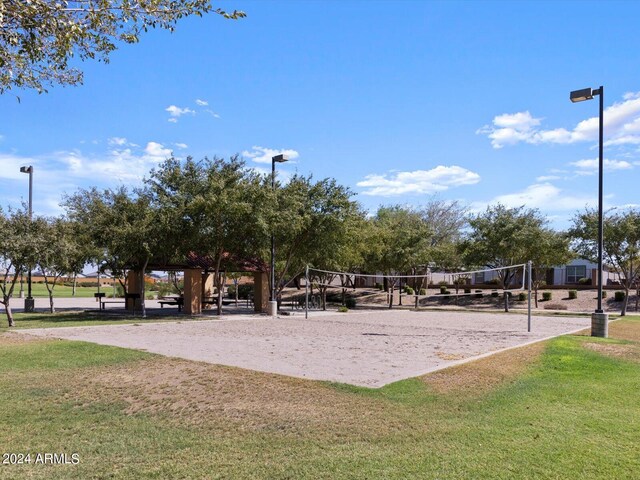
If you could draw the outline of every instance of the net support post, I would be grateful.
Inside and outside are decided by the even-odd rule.
[[[305,270],[305,319],[308,319],[308,306],[309,276],[309,269],[308,265],[306,265]]]
[[[532,285],[531,287],[532,279],[532,262],[530,259],[527,263],[527,279],[528,297],[527,295],[528,301],[528,332],[531,332],[531,297]]]

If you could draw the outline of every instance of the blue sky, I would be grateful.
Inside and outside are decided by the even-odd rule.
[[[330,175],[357,193],[356,199],[373,212],[380,204],[423,204],[434,198],[458,200],[476,211],[496,202],[538,208],[559,228],[566,227],[574,212],[597,203],[597,100],[572,105],[569,90],[605,85],[605,207],[629,207],[640,203],[635,191],[640,167],[640,2],[586,2],[256,1],[215,2],[226,10],[243,9],[249,17],[233,22],[214,15],[182,21],[174,33],[151,31],[136,45],[122,45],[107,64],[84,62],[85,84],[77,87],[52,87],[47,94],[14,90],[0,97],[0,206],[17,205],[27,197],[27,176],[18,172],[21,165],[34,164],[34,211],[40,214],[57,214],[61,195],[88,186],[140,185],[142,177],[168,155],[202,157],[242,154],[250,166],[268,169],[271,155],[285,151],[294,160],[279,167],[285,176],[297,171],[320,178]]]

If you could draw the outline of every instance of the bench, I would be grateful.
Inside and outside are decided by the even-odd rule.
[[[115,299],[109,300],[102,300],[101,298],[100,303],[100,308],[101,310],[105,310],[106,304],[116,304],[116,303],[120,304],[124,304],[127,302],[124,300],[119,300]]]
[[[184,304],[184,299],[180,297],[165,297],[159,301],[159,303],[162,309],[165,305],[177,306],[178,308],[178,312],[181,312]]]

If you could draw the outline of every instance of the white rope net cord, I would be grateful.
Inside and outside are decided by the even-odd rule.
[[[473,296],[479,292],[463,292],[479,286],[493,290],[500,290],[504,292],[516,292],[526,290],[526,272],[527,264],[519,264],[505,267],[501,267],[471,271],[453,272],[438,272],[416,275],[401,275],[367,274],[325,270],[308,267],[309,284],[315,287],[323,287],[339,289],[355,290],[359,288],[374,288],[374,286],[363,287],[358,285],[357,278],[372,278],[383,283],[385,278],[390,280],[394,285],[394,289],[402,289],[410,283],[420,287],[412,294],[403,293],[405,296],[422,298],[439,298]],[[501,288],[499,284],[490,284],[485,281],[475,284],[471,282],[473,276],[482,273],[484,279],[490,272],[497,272],[490,281],[500,280],[502,275],[510,275],[510,281],[506,288]],[[443,286],[455,288],[456,282],[458,286],[458,292],[426,294],[420,294],[421,288],[426,291],[439,289]],[[517,285],[512,286],[514,278],[519,280]],[[436,277],[438,279],[437,283],[433,281]],[[464,280],[463,284],[459,280]]]

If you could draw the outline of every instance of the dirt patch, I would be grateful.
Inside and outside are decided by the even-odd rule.
[[[11,346],[18,345],[35,342],[42,342],[47,340],[30,335],[18,334],[11,332],[5,333],[0,333],[0,346]]]
[[[220,425],[223,430],[261,431],[275,429],[292,432],[302,429],[331,427],[338,430],[362,429],[373,418],[379,416],[385,408],[385,404],[371,399],[339,392],[322,384],[287,377],[172,358],[157,357],[127,365],[91,372],[77,379],[82,385],[86,403],[108,398],[112,400],[126,402],[125,412],[132,415],[140,413],[168,414],[168,420],[179,424],[208,425]]]
[[[632,320],[620,320],[615,322],[611,322],[609,325],[609,333],[612,338],[637,342],[640,342],[640,323]]]
[[[469,394],[471,392],[482,394],[507,382],[511,382],[517,378],[537,361],[544,350],[544,343],[540,342],[523,347],[509,350],[479,360],[432,373],[422,377],[423,381],[436,392],[444,394],[457,393]]]
[[[630,344],[621,344],[585,342],[584,347],[603,355],[633,361],[640,361],[640,348],[638,345]]]

